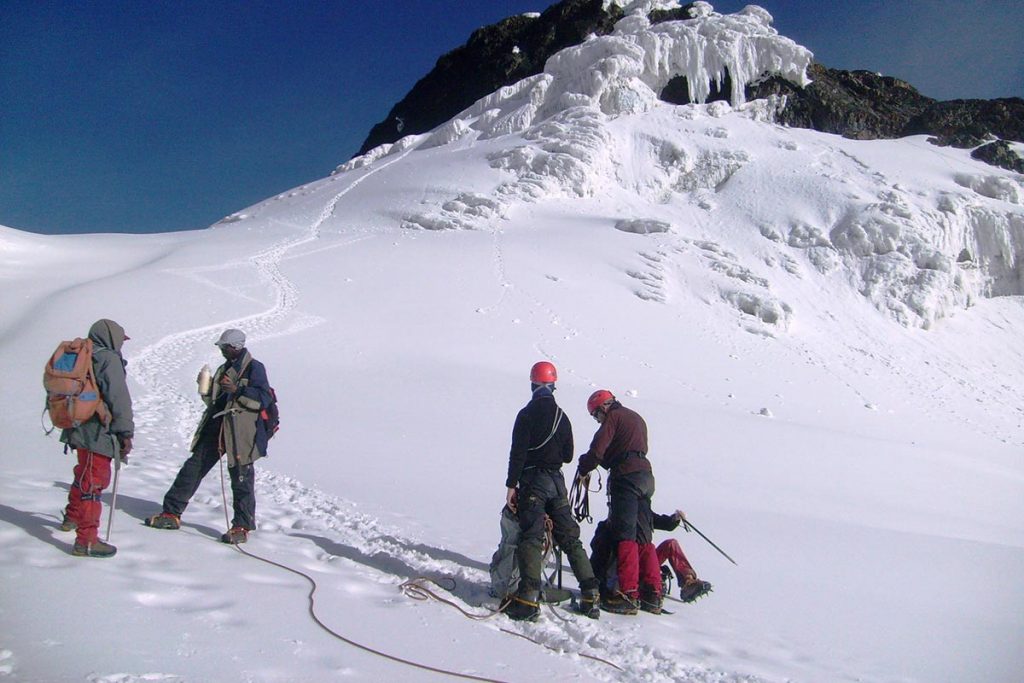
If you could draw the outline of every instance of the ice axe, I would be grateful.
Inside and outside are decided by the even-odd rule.
[[[121,466],[122,458],[120,444],[115,436],[111,434],[111,438],[114,445],[114,460],[115,464],[112,497],[108,518],[105,542],[109,543],[110,541],[112,522],[116,506],[119,472]]]
[[[694,531],[726,558],[735,565],[738,566],[738,563],[734,560],[718,546],[706,536],[696,527],[686,519],[681,519],[682,523],[686,532]]]

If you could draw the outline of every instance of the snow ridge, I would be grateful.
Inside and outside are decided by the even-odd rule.
[[[402,225],[409,229],[440,230],[492,229],[515,205],[553,199],[598,197],[624,186],[657,203],[674,204],[682,196],[712,216],[721,213],[730,180],[763,163],[731,137],[736,117],[767,123],[782,103],[774,98],[745,104],[742,97],[746,84],[773,74],[805,86],[811,53],[771,29],[772,15],[756,5],[723,17],[707,3],[695,2],[690,20],[649,24],[648,11],[679,7],[677,2],[618,2],[626,14],[611,35],[593,38],[550,57],[543,73],[495,91],[431,133],[406,138],[349,162],[335,172],[343,173],[413,149],[454,148],[500,140],[505,143],[487,156],[492,168],[512,175],[487,192],[467,191],[404,215]],[[761,234],[791,250],[770,256],[770,263],[785,263],[784,277],[799,277],[799,259],[825,278],[841,274],[878,310],[904,326],[925,328],[984,297],[1024,294],[1021,260],[1024,255],[1024,181],[1007,172],[956,173],[936,197],[869,170],[854,154],[838,149],[822,155],[778,135],[779,150],[815,154],[812,164],[827,184],[821,191],[832,196],[830,214],[787,226],[767,226]],[[744,314],[778,329],[786,329],[794,311],[793,305],[750,289],[725,288],[718,297]],[[658,94],[670,79],[685,75],[693,99],[700,104],[727,72],[732,77],[731,101],[671,108],[658,100]],[[632,141],[615,138],[615,122],[667,109],[674,112],[668,124]],[[778,275],[749,262],[739,268],[757,276],[741,278],[766,290]],[[653,302],[667,303],[668,282],[652,289],[650,275],[642,276],[648,282],[637,294]],[[842,187],[850,176],[864,178],[853,196]],[[622,216],[619,221],[660,221],[654,216]],[[722,119],[722,125],[688,125],[706,118]],[[630,147],[635,158],[622,156]]]

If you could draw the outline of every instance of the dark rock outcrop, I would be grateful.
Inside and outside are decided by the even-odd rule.
[[[922,112],[934,101],[918,93],[910,84],[895,78],[882,76],[868,71],[847,71],[832,69],[813,62],[807,73],[813,82],[803,89],[776,76],[748,88],[748,99],[757,99],[774,94],[787,96],[787,104],[777,120],[784,125],[812,129],[858,139],[892,138],[901,136],[909,121]]]
[[[903,135],[924,134],[931,134],[946,138],[960,135],[983,139],[990,134],[1005,140],[1024,141],[1024,98],[1002,98],[990,100],[969,100],[933,101],[929,107],[909,121],[903,131]]]
[[[841,71],[815,63],[807,71],[814,82],[804,89],[775,76],[748,88],[747,99],[755,99],[774,94],[787,96],[787,103],[777,120],[784,125],[807,128],[858,139],[896,138],[929,133],[932,144],[968,149],[977,147],[992,137],[1024,143],[1024,98],[938,101],[920,94],[905,81],[864,71]],[[1005,144],[987,152],[976,151],[975,157],[1001,167],[1016,170],[1019,157]]]
[[[906,81],[866,71],[844,71],[813,63],[807,72],[813,82],[805,89],[774,76],[747,87],[748,101],[774,95],[786,95],[786,103],[777,120],[784,125],[807,128],[857,139],[896,138],[928,133],[935,144],[974,148],[993,138],[1024,142],[1024,98],[938,101],[921,94]],[[544,11],[539,17],[515,16],[473,32],[467,44],[441,57],[434,68],[392,109],[387,118],[373,128],[357,154],[408,135],[428,132],[495,90],[541,72],[547,59],[559,50],[581,43],[590,35],[608,35],[622,15],[617,5],[604,12],[602,0],[563,0]],[[671,79],[659,97],[672,104],[690,104],[686,77]],[[652,23],[687,19],[690,15],[690,5],[670,10],[655,10],[648,16]],[[1013,169],[1013,149],[998,147],[977,157]],[[708,101],[727,99],[732,85],[727,72],[722,83],[714,84]]]
[[[983,145],[972,151],[971,157],[980,160],[995,166],[1020,173],[1024,173],[1024,159],[1013,150],[1005,140],[1000,140]]]
[[[500,88],[541,72],[547,59],[560,50],[583,42],[590,34],[607,35],[623,15],[617,6],[604,13],[602,0],[564,0],[546,9],[539,17],[517,15],[473,32],[466,44],[441,57],[432,71],[419,81],[406,96],[392,108],[386,119],[373,127],[357,154],[361,154],[381,144],[393,142],[406,135],[424,133],[447,121],[478,100]]]

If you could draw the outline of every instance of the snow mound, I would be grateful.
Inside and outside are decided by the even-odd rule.
[[[648,302],[670,303],[681,278],[679,259],[694,258],[708,287],[702,298],[719,301],[771,333],[788,328],[800,305],[774,293],[811,274],[844,280],[884,315],[905,326],[926,328],[985,297],[1024,294],[1020,263],[1024,253],[1024,184],[1015,174],[963,169],[930,181],[938,193],[915,183],[898,183],[862,162],[855,154],[812,132],[782,134],[771,122],[780,102],[775,98],[745,103],[745,85],[772,74],[804,86],[811,53],[773,30],[771,14],[754,5],[732,15],[717,14],[707,2],[693,3],[689,19],[651,24],[646,15],[654,9],[677,9],[679,2],[613,0],[625,12],[612,33],[560,51],[549,59],[543,72],[495,91],[430,133],[403,138],[348,162],[335,172],[344,174],[411,151],[440,150],[453,154],[484,149],[494,182],[427,197],[417,206],[397,210],[403,228],[432,231],[491,230],[521,204],[615,196],[623,190],[645,203],[697,210],[705,216],[685,221],[648,218],[644,210],[618,217],[616,230],[646,235],[675,234],[676,242],[636,251],[636,264],[624,269],[637,296]],[[690,232],[707,219],[717,224],[752,225],[774,248],[757,247],[724,256],[697,245],[716,241]],[[684,76],[696,105],[671,106],[657,96],[669,81]],[[753,178],[781,193],[778,203],[750,201]],[[730,75],[730,100],[699,104]],[[657,120],[657,125],[630,125],[647,117]],[[805,180],[787,185],[786,174]]]
[[[746,85],[770,76],[780,76],[801,86],[810,82],[805,72],[813,57],[812,52],[777,33],[771,26],[772,16],[760,7],[749,6],[737,14],[720,15],[707,2],[695,2],[689,20],[663,22],[652,26],[646,15],[650,10],[679,8],[678,2],[633,2],[624,6],[627,16],[618,22],[612,34],[593,38],[554,54],[546,63],[544,72],[500,89],[483,98],[428,136],[425,146],[445,145],[470,134],[484,139],[524,132],[536,123],[576,107],[588,107],[608,116],[645,112],[658,105],[658,95],[673,77],[686,77],[692,101],[704,104],[714,85],[723,83],[727,74],[731,77],[731,102],[735,107],[744,104]],[[401,142],[382,146],[338,168],[339,173],[354,168],[396,151]],[[406,145],[420,138],[412,135]]]

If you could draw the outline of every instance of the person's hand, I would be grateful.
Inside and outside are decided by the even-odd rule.
[[[121,437],[119,440],[121,452],[120,451],[120,456],[123,462],[128,463],[128,456],[132,449],[133,445],[133,441],[131,437]]]
[[[225,374],[221,378],[219,382],[221,388],[224,392],[233,394],[237,392],[238,386],[232,379]]]
[[[506,505],[513,513],[517,513],[517,506],[518,502],[517,489],[513,487],[508,487],[506,495]]]
[[[683,511],[677,509],[674,513],[673,517],[675,517],[677,521],[681,523],[686,521],[686,517]]]
[[[596,457],[589,452],[580,455],[578,462],[578,469],[577,471],[579,476],[586,476],[598,466]]]

